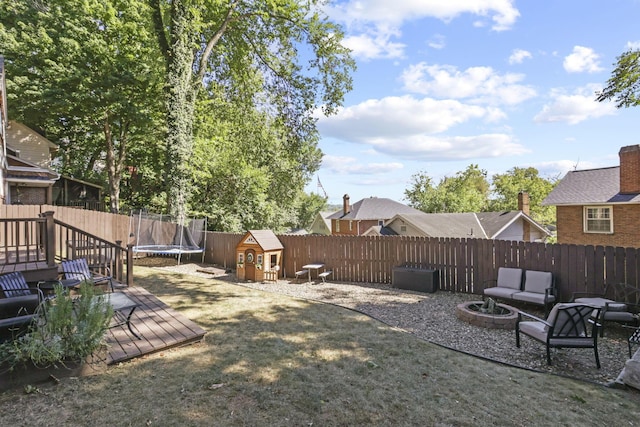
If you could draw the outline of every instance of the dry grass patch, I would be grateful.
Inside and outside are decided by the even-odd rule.
[[[20,390],[0,394],[0,425],[159,425],[163,426],[264,425],[457,425],[637,425],[640,414],[640,394],[494,364],[430,344],[360,314],[337,307],[249,289],[229,283],[137,267],[136,282],[208,330],[205,342],[131,361],[89,377],[65,378],[56,386],[41,387],[38,393],[25,394]]]

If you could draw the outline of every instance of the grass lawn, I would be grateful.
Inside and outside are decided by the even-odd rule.
[[[135,267],[135,284],[142,286],[208,330],[204,342],[138,359],[89,376],[63,378],[59,384],[39,387],[38,391],[27,394],[20,390],[0,394],[0,425],[15,426],[66,425],[249,426],[418,425],[466,426],[491,425],[640,425],[640,392],[617,390],[593,384],[499,365],[435,346],[360,314],[337,307],[249,289],[226,282],[183,275],[142,267]]]

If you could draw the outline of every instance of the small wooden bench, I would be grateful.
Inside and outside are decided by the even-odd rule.
[[[295,279],[299,279],[308,275],[309,271],[310,270],[300,270],[295,273]]]
[[[321,278],[323,283],[326,282],[326,278],[333,273],[332,272],[330,269],[329,271],[325,271],[319,274],[319,278]]]

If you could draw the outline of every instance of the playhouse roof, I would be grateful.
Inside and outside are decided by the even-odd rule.
[[[246,234],[250,234],[259,246],[264,250],[275,250],[284,249],[284,247],[278,238],[273,231],[269,230],[249,230]],[[244,242],[246,239],[246,235],[245,237]]]

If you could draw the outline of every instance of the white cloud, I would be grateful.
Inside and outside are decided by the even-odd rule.
[[[521,49],[514,49],[511,54],[509,58],[509,64],[518,64],[522,63],[525,59],[530,59],[532,58],[532,54],[528,51]]]
[[[475,0],[471,2],[467,0],[397,0],[393,1],[385,0],[368,0],[364,2],[360,0],[349,0],[343,3],[329,7],[328,12],[332,18],[345,22],[350,26],[361,25],[365,23],[373,23],[390,24],[396,26],[406,21],[428,17],[432,17],[447,22],[463,14],[470,14],[490,19],[493,23],[492,29],[499,31],[509,29],[515,22],[521,13],[515,8],[514,0]]]
[[[446,45],[445,39],[446,40],[445,36],[444,36],[440,34],[435,34],[427,43],[427,45],[432,48],[438,50],[443,49]]]
[[[404,139],[399,138],[373,141],[372,145],[381,153],[408,160],[441,161],[499,157],[525,154],[528,150],[514,141],[512,136],[504,134],[485,134],[469,136],[432,136],[416,134]]]
[[[525,77],[521,74],[509,73],[501,75],[490,67],[472,67],[460,72],[456,67],[447,65],[429,65],[423,62],[407,67],[401,76],[405,90],[416,93],[433,96],[439,98],[468,99],[473,102],[494,105],[514,105],[536,96],[536,91],[530,86],[519,84]]]
[[[512,136],[502,133],[474,135],[470,136],[436,136],[456,126],[472,120],[493,120],[502,116],[499,109],[466,104],[453,100],[417,99],[407,95],[402,97],[389,97],[377,100],[368,100],[357,105],[342,109],[334,116],[319,118],[318,127],[322,136],[365,145],[380,153],[407,160],[435,160],[468,159],[480,157],[493,157],[522,154],[526,150],[513,140]],[[336,159],[329,158],[330,164],[333,168],[338,168]]]
[[[327,6],[326,11],[332,19],[345,25],[347,34],[344,45],[351,49],[354,56],[367,59],[378,58],[394,58],[403,56],[404,45],[400,43],[394,43],[390,41],[390,37],[400,37],[399,28],[407,21],[420,19],[429,17],[448,22],[463,14],[472,14],[492,22],[492,30],[501,31],[511,28],[520,15],[514,4],[514,0],[400,0],[391,1],[387,0],[368,0],[364,3],[360,0],[348,0],[342,3]],[[435,41],[434,48],[442,44]]]
[[[398,162],[361,164],[357,158],[340,156],[324,155],[322,162],[323,169],[327,169],[334,173],[341,174],[352,174],[373,175],[386,174],[404,168],[403,164]]]
[[[591,73],[598,72],[603,70],[599,63],[599,55],[591,48],[580,46],[574,46],[573,53],[565,57],[563,64],[565,70],[570,73],[586,72]]]
[[[640,41],[629,41],[628,43],[627,41],[626,48],[628,50],[639,50],[640,48]]]
[[[553,100],[550,104],[545,105],[542,110],[534,117],[534,121],[539,123],[562,122],[572,125],[574,125],[586,120],[615,114],[616,110],[615,106],[611,103],[600,103],[595,100],[595,92],[601,88],[597,85],[588,85],[578,89],[572,94],[568,94],[562,90],[552,90],[550,95]]]
[[[385,33],[381,32],[374,34],[363,34],[344,37],[342,44],[351,50],[353,55],[366,60],[378,58],[402,58],[404,54],[405,44],[390,41],[390,37],[398,34],[390,31]]]
[[[323,135],[356,142],[369,142],[378,138],[406,137],[410,135],[427,133],[431,134],[444,132],[454,126],[472,119],[481,119],[495,115],[494,111],[478,106],[464,104],[454,100],[436,100],[428,98],[417,99],[407,95],[400,97],[388,97],[368,100],[356,105],[341,109],[336,115],[328,117],[321,117],[318,126]]]

